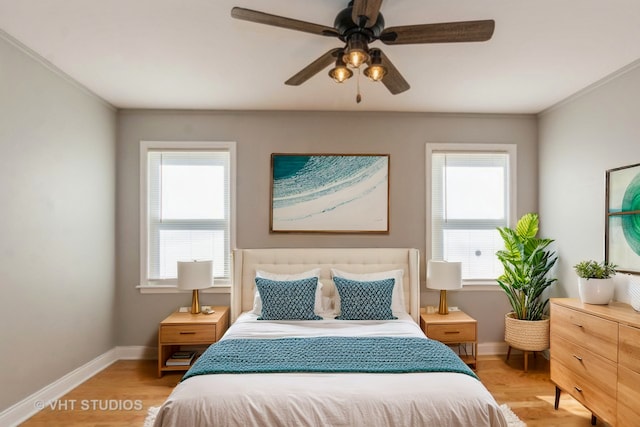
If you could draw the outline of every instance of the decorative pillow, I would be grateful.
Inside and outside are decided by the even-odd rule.
[[[367,273],[354,273],[346,272],[332,268],[331,270],[334,280],[336,276],[351,280],[360,281],[374,281],[383,280],[389,278],[393,278],[395,281],[392,297],[392,311],[395,313],[401,313],[406,312],[403,288],[403,275],[404,271],[400,269],[381,272]],[[339,302],[336,298],[335,304],[336,312],[339,312]]]
[[[380,320],[397,319],[393,314],[391,309],[392,299],[392,295],[395,283],[395,279],[391,278],[376,281],[364,282],[351,280],[335,276],[334,280],[341,302],[341,314],[335,319],[346,320]]]
[[[290,281],[275,281],[257,277],[255,281],[262,303],[262,311],[258,320],[320,320],[323,318],[314,314],[315,296],[317,285],[317,277],[314,277]]]
[[[284,274],[274,273],[258,270],[256,272],[256,277],[264,278],[275,281],[289,281],[303,279],[313,277],[318,277],[318,286],[316,290],[314,310],[316,314],[324,311],[322,299],[322,289],[323,285],[319,280],[320,272],[320,268],[316,268],[305,272],[289,274],[285,273]],[[254,302],[252,312],[257,315],[261,315],[262,311],[262,304],[260,295],[257,288],[254,295]]]

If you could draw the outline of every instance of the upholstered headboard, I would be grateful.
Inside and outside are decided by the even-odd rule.
[[[234,274],[231,298],[231,320],[235,321],[239,314],[252,309],[255,289],[255,279],[256,269],[277,273],[300,273],[315,268],[321,268],[320,280],[323,284],[323,295],[332,296],[335,290],[331,276],[331,268],[356,273],[368,273],[399,269],[404,269],[403,283],[405,304],[408,313],[418,322],[420,305],[419,280],[419,250],[410,248],[280,248],[276,249],[234,249]]]

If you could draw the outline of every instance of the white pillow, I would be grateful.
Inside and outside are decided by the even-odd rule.
[[[256,272],[256,277],[277,281],[290,281],[303,279],[313,277],[317,277],[319,280],[320,272],[320,267],[306,272],[290,274],[282,274],[274,273],[258,270]],[[314,312],[317,314],[323,311],[322,288],[322,284],[318,279],[318,285],[316,289]],[[257,287],[254,296],[253,313],[257,315],[262,315],[262,302]]]
[[[331,271],[333,277],[338,276],[346,279],[360,281],[372,281],[383,280],[389,278],[395,279],[395,283],[392,294],[392,299],[391,308],[393,313],[402,312],[406,312],[403,288],[403,275],[404,271],[402,269],[370,273],[356,273],[346,272],[332,268]],[[336,293],[336,299],[335,303],[336,307],[336,311],[340,311],[337,309],[339,297]]]

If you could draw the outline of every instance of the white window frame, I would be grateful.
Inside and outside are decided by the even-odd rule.
[[[451,153],[503,153],[508,155],[508,167],[507,193],[508,197],[507,218],[507,223],[510,228],[516,216],[517,208],[517,144],[467,143],[426,143],[426,150],[425,167],[426,205],[426,260],[432,259],[432,238],[433,234],[432,225],[432,156],[435,152],[440,153],[444,152]],[[495,280],[465,280],[463,282],[463,290],[487,290],[501,290]]]
[[[140,281],[137,287],[141,293],[179,293],[176,279],[158,280],[149,280],[147,276],[148,244],[148,152],[154,150],[215,150],[228,151],[230,156],[229,190],[230,204],[229,250],[233,251],[236,245],[236,142],[230,141],[221,142],[217,141],[140,141],[140,223]],[[230,283],[219,283],[215,282],[214,287],[200,291],[206,293],[230,293],[233,281],[233,265],[230,263]]]

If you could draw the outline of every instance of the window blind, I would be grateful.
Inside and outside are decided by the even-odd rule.
[[[493,279],[502,274],[502,267],[494,254],[503,247],[502,240],[495,227],[507,226],[509,208],[508,191],[509,157],[507,153],[482,152],[433,152],[431,158],[431,181],[432,259],[462,262],[462,278],[467,281]]]
[[[229,283],[231,258],[230,247],[230,153],[226,151],[196,150],[150,150],[148,154],[147,177],[148,192],[147,196],[148,240],[147,275],[149,280],[173,279],[177,277],[177,261],[202,260],[213,260],[213,274],[219,284]]]

